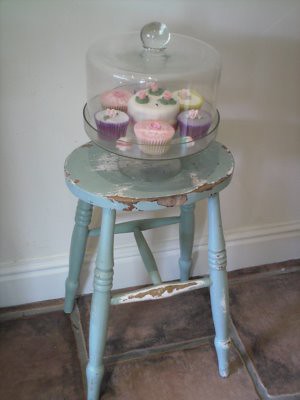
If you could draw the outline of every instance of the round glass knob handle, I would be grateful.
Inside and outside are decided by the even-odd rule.
[[[158,50],[162,50],[166,48],[170,40],[170,33],[166,24],[159,22],[152,22],[145,25],[142,29],[140,33],[141,40],[144,48],[149,49]]]

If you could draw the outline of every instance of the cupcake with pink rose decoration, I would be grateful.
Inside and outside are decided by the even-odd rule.
[[[190,136],[195,140],[200,138],[206,135],[209,130],[212,121],[211,114],[203,110],[193,109],[191,110],[187,110],[180,113],[177,118],[180,136]]]
[[[99,137],[103,137],[110,140],[116,140],[126,135],[127,128],[129,123],[129,116],[124,112],[119,110],[111,109],[105,109],[107,110],[98,111],[95,115],[95,120],[98,132]]]
[[[115,89],[108,91],[105,92],[100,95],[100,101],[103,108],[115,109],[120,111],[127,112],[127,108],[128,102],[132,95],[132,92],[126,89],[118,88],[119,89]]]
[[[155,120],[164,121],[174,126],[176,125],[176,118],[178,113],[180,109],[178,101],[174,97],[171,92],[167,91],[156,86],[152,85],[149,89],[140,91],[131,97],[128,103],[128,113],[132,118],[134,122],[146,120]]]
[[[153,155],[159,155],[165,153],[169,149],[170,143],[175,133],[174,129],[171,125],[164,121],[152,120],[146,120],[137,122],[134,126],[134,132],[140,145],[140,149],[146,154]]]

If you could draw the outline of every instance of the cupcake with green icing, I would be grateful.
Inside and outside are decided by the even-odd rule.
[[[174,126],[177,124],[176,119],[180,109],[178,101],[173,97],[171,92],[164,90],[160,96],[150,94],[150,89],[149,89],[139,91],[130,98],[128,104],[128,113],[133,121],[136,122],[146,120],[157,120],[164,121]],[[152,87],[152,93],[158,93],[158,87]]]

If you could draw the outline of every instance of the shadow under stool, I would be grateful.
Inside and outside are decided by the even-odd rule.
[[[126,175],[119,169],[123,158],[106,151],[90,142],[74,150],[65,162],[66,183],[71,192],[79,199],[75,219],[75,223],[71,243],[69,267],[69,274],[66,282],[65,313],[72,313],[79,282],[80,271],[83,261],[88,236],[100,236],[94,274],[94,291],[92,297],[89,340],[89,360],[86,371],[87,379],[88,400],[99,400],[101,382],[104,372],[103,358],[106,340],[110,305],[136,301],[159,299],[203,287],[209,287],[210,291],[212,313],[215,329],[215,346],[217,354],[220,375],[226,378],[229,374],[229,347],[230,343],[229,330],[228,287],[226,265],[226,252],[220,211],[219,192],[229,184],[233,173],[234,165],[233,157],[227,148],[218,142],[212,142],[205,150],[197,154],[181,160],[181,168],[177,174],[161,182],[135,178]],[[144,263],[153,285],[149,287],[115,295],[111,294],[113,275],[113,252],[114,234],[133,232]],[[143,230],[179,223],[180,256],[179,260],[180,282],[162,282],[154,257],[143,235]],[[199,279],[189,279],[192,265],[192,254],[194,235],[194,212],[195,202],[208,198],[208,250],[209,274]],[[142,219],[120,223],[116,223],[116,211],[151,211],[180,206],[180,216]],[[89,229],[93,206],[102,208],[101,228]]]

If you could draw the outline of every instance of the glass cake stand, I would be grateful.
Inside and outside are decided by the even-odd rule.
[[[104,39],[90,47],[87,56],[87,77],[88,99],[83,111],[85,132],[94,144],[118,156],[120,171],[129,177],[161,181],[177,174],[181,169],[183,160],[196,154],[207,148],[216,137],[220,119],[219,113],[216,107],[216,95],[220,73],[220,58],[218,53],[209,45],[199,40],[185,36],[174,34],[174,39],[168,48],[171,35],[164,23],[154,22],[144,26],[139,34],[143,47],[136,43],[136,33]],[[172,130],[172,138],[159,144],[141,140],[136,131],[136,124],[142,121],[157,124],[168,124],[167,130]],[[209,123],[201,122],[206,128],[190,135],[191,130],[183,131],[179,115],[196,112],[199,120],[208,116]],[[127,104],[119,108],[118,98],[111,101],[112,95],[128,95]],[[113,119],[117,116],[124,119],[119,124]],[[108,125],[112,122],[117,127],[115,132]],[[175,116],[172,110],[172,105],[178,108]],[[109,94],[110,104],[103,96]],[[104,113],[114,111],[113,116]],[[120,129],[125,120],[125,129]],[[145,97],[149,104],[144,104]],[[128,108],[131,100],[131,110]],[[196,105],[192,105],[194,98]]]
[[[117,139],[111,139],[104,136],[99,131],[95,125],[94,118],[91,117],[86,103],[83,110],[84,127],[87,134],[93,143],[109,152],[113,153],[119,156],[119,167],[121,172],[128,176],[135,178],[142,178],[149,182],[154,180],[161,181],[167,179],[175,175],[181,170],[182,164],[182,159],[192,156],[207,148],[212,141],[215,140],[220,120],[219,112],[217,111],[208,132],[202,137],[195,139],[189,136],[180,137],[178,128],[170,143],[168,145],[168,149],[162,153],[153,154],[149,154],[143,150],[147,145],[139,143],[133,133],[133,127],[134,123],[130,120],[126,135]]]

